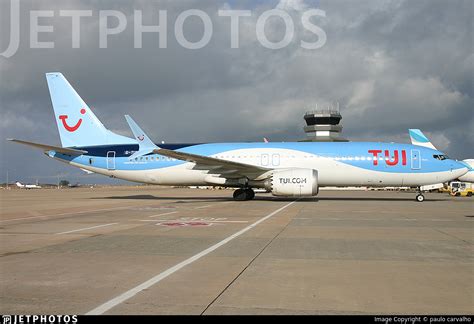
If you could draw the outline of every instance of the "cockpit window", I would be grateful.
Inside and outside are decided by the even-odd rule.
[[[440,160],[445,160],[450,158],[446,155],[433,155],[434,158]]]

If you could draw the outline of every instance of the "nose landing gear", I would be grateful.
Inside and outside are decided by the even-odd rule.
[[[420,188],[418,188],[417,192],[416,201],[418,202],[422,202],[426,199],[425,198]]]
[[[247,188],[243,189],[238,189],[235,191],[234,192],[233,196],[234,200],[239,201],[245,201],[254,199],[255,195],[255,192],[250,188]]]
[[[424,195],[421,193],[420,193],[416,196],[416,200],[419,202],[423,202],[425,199]]]

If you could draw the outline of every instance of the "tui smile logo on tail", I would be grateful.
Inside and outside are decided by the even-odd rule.
[[[143,135],[139,136],[136,138],[140,141],[143,141],[145,138],[145,136]]]
[[[59,116],[59,118],[62,122],[65,129],[70,132],[74,132],[81,126],[82,122],[82,118],[80,118],[76,124],[77,125],[71,126],[69,126],[66,121],[68,119],[68,115],[63,115]],[[80,112],[83,116],[86,112],[86,111],[84,108],[80,110]]]

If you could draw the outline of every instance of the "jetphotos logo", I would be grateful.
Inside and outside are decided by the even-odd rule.
[[[268,49],[279,50],[296,43],[302,48],[308,50],[316,50],[321,48],[326,44],[327,38],[326,32],[317,24],[324,21],[326,15],[325,11],[311,7],[303,0],[281,0],[275,8],[266,11],[248,10],[216,9],[217,12],[210,13],[197,9],[190,9],[171,14],[150,2],[147,8],[135,8],[132,12],[115,10],[29,10],[29,49],[53,49],[56,45],[53,40],[67,37],[68,30],[55,28],[54,22],[58,19],[70,21],[70,29],[71,49],[77,49],[81,47],[81,24],[87,24],[96,28],[91,30],[99,35],[98,48],[108,48],[109,38],[117,38],[128,29],[133,29],[133,38],[129,45],[139,49],[145,45],[143,39],[145,34],[150,34],[154,36],[154,42],[162,49],[167,49],[169,41],[168,36],[174,34],[175,40],[181,47],[192,50],[204,49],[213,39],[215,26],[228,26],[229,41],[227,46],[233,49],[240,48],[240,33],[241,25],[245,24],[245,31],[254,33],[258,44]],[[0,55],[6,58],[10,58],[18,52],[21,42],[27,40],[20,40],[20,27],[26,26],[25,22],[20,21],[21,0],[10,0],[10,36],[7,49],[0,49]],[[185,27],[191,23],[199,24],[198,30],[203,30],[198,37],[191,40],[186,36]],[[275,39],[274,31],[267,29],[272,25],[271,21],[278,21],[279,39]],[[151,23],[148,15],[145,23],[144,12],[152,12]],[[227,20],[228,24],[222,25],[220,20]],[[176,17],[173,22],[170,17]],[[252,28],[248,29],[250,21]]]
[[[2,324],[38,324],[45,323],[66,324],[74,324],[78,322],[78,315],[2,315]]]

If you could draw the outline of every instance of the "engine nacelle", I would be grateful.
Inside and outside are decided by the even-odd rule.
[[[313,196],[317,195],[319,190],[318,183],[318,171],[313,169],[299,169],[295,168],[293,169],[288,169],[279,171],[275,171],[270,179],[266,181],[265,186],[267,190],[271,191],[274,196],[292,196],[296,197]]]

